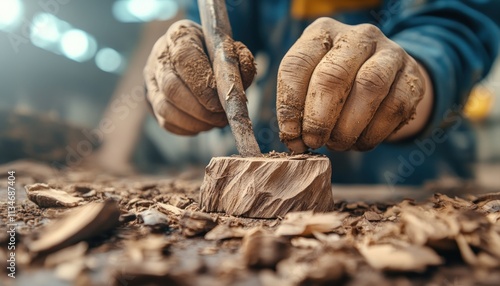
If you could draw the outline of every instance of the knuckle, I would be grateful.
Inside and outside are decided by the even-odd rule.
[[[362,24],[361,24],[354,26],[357,31],[363,35],[371,37],[378,37],[383,35],[383,34],[379,28],[372,24],[366,23]]]
[[[389,111],[387,115],[395,121],[401,120],[405,120],[411,116],[411,112],[413,109],[413,107],[408,99],[408,94],[403,94],[405,95],[402,95],[398,98],[387,104]]]
[[[356,84],[360,86],[367,91],[379,94],[384,91],[389,84],[389,80],[386,75],[382,72],[374,72],[374,70],[366,69],[361,69],[358,74],[355,80]]]
[[[420,77],[420,73],[417,69],[416,73],[404,73],[402,77],[402,78],[404,82],[406,92],[406,96],[410,102],[413,100],[417,99],[419,100],[423,95],[425,91],[425,84],[421,76]]]
[[[386,42],[382,45],[382,49],[379,51],[380,55],[386,58],[394,59],[398,59],[399,61],[403,61],[407,62],[408,57],[409,57],[405,50],[399,45],[388,38]]]
[[[187,19],[182,19],[177,21],[170,26],[169,30],[172,29],[173,31],[181,28],[194,27],[198,27],[198,24],[197,24],[191,20]]]
[[[283,59],[281,63],[279,68],[279,72],[283,77],[287,77],[289,81],[290,80],[304,81],[299,76],[298,71],[306,72],[314,68],[309,61],[300,55],[291,54],[287,54]]]
[[[203,39],[203,34],[201,26],[190,20],[179,20],[170,26],[165,35],[167,40],[170,44],[174,43],[175,45],[180,39],[183,43],[185,38],[192,41],[194,39]]]
[[[332,133],[330,140],[327,143],[327,148],[331,150],[338,151],[345,151],[349,150],[356,141],[358,136],[354,136],[346,134],[339,130],[334,130]]]
[[[338,64],[334,63],[330,63],[325,65],[319,66],[316,74],[318,82],[320,86],[328,87],[329,89],[338,87],[345,91],[349,90],[351,86],[350,82],[348,81],[349,75],[346,69]]]
[[[331,18],[325,17],[321,17],[317,19],[308,27],[312,28],[329,29],[330,29],[333,23],[336,22],[336,21]]]

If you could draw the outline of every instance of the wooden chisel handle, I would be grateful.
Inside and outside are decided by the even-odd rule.
[[[206,46],[212,65],[214,71],[218,95],[222,105],[226,113],[230,127],[235,138],[238,151],[243,157],[262,156],[253,131],[251,122],[248,114],[247,101],[240,74],[238,57],[233,44],[231,28],[225,4],[225,0],[198,0],[198,3]]]

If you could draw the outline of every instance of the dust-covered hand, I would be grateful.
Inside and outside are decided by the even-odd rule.
[[[200,132],[208,130],[214,127],[223,127],[228,124],[227,119],[217,94],[215,79],[209,58],[206,52],[203,33],[200,25],[188,20],[182,20],[173,24],[161,38],[155,43],[144,70],[144,74],[147,90],[147,98],[160,125],[167,130],[179,135],[194,135]],[[242,80],[245,89],[251,84],[255,73],[254,58],[250,51],[242,43],[234,41],[234,48],[239,57]]]
[[[370,24],[350,26],[329,18],[321,18],[312,23],[284,57],[279,68],[278,80],[277,109],[281,140],[285,142],[291,151],[302,152],[309,148],[318,148],[324,145],[331,149],[340,151],[352,149],[359,150],[368,150],[373,148],[403,126],[414,116],[416,108],[424,94],[427,75],[417,62],[398,45],[384,36],[378,28]]]

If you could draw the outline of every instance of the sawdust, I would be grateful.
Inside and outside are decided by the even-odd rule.
[[[500,228],[499,193],[458,198],[437,194],[421,204],[408,199],[397,203],[335,202],[335,213],[289,213],[285,219],[247,219],[218,214],[204,214],[198,204],[200,181],[136,177],[124,179],[87,173],[70,172],[60,174],[56,179],[50,176],[40,181],[77,197],[94,190],[96,195],[84,197],[78,209],[62,207],[41,208],[29,200],[18,202],[17,255],[21,281],[30,281],[30,273],[38,273],[45,282],[76,281],[82,285],[141,285],[146,284],[191,285],[318,285],[322,284],[371,285],[439,285],[449,283],[464,285],[484,284],[497,285],[500,280]],[[161,217],[163,228],[152,227],[144,218],[145,212]],[[0,257],[5,257],[7,237],[0,235]],[[0,203],[1,221],[5,222],[6,203]],[[3,223],[0,233],[5,234]]]

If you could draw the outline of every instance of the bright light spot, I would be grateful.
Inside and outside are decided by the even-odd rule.
[[[81,62],[85,61],[91,58],[95,54],[97,45],[95,40],[92,37],[82,30],[72,29],[62,35],[60,43],[62,52],[64,55],[73,60]]]
[[[119,71],[122,65],[122,58],[120,54],[115,50],[110,48],[104,48],[98,51],[95,59],[96,63],[97,66],[102,70],[106,72],[114,73]]]
[[[118,0],[113,5],[113,13],[116,19],[122,22],[147,22],[155,20],[166,20],[175,16],[178,10],[178,3],[174,0]]]
[[[65,22],[60,20],[51,14],[44,13],[40,13],[35,15],[32,22],[30,30],[30,38],[33,44],[39,47],[46,48],[52,45],[55,46],[59,40],[61,35],[65,30],[69,29],[69,25]]]
[[[144,20],[149,19],[153,14],[154,16],[156,8],[157,4],[157,1],[155,0],[129,0],[127,6],[127,7],[131,14],[142,20]]]
[[[23,6],[21,0],[0,0],[0,29],[6,30],[10,30],[16,27],[20,22],[22,18],[23,12]]]

